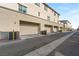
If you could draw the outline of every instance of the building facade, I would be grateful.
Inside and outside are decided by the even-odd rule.
[[[67,20],[60,20],[61,23],[63,23],[63,31],[72,31],[72,27],[71,23]]]
[[[39,32],[42,31],[46,30],[48,32],[46,33],[57,32],[60,30],[62,30],[63,26],[60,22],[59,24],[59,15],[61,15],[46,4],[44,3],[3,3],[5,4],[1,3],[0,4],[0,15],[1,13],[0,18],[0,39],[12,39],[11,36],[17,36],[16,37],[15,39],[19,38],[21,36],[35,34],[41,33]],[[13,32],[13,35],[12,34]]]

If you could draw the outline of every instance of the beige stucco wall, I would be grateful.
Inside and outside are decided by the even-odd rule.
[[[0,31],[5,32],[11,31],[16,30],[14,31],[19,31],[19,19],[17,17],[18,14],[15,12],[2,8],[0,8]]]
[[[0,3],[0,6],[6,7],[11,9],[19,11],[18,10],[18,4],[16,3]]]
[[[46,12],[44,9],[44,4],[41,3],[40,6],[41,7],[39,7],[33,3],[19,3],[27,7],[27,14],[28,14],[42,18],[47,20],[47,16],[50,16],[50,21],[52,21],[58,23],[56,22],[60,19],[56,16],[54,16],[54,11],[52,11],[52,10],[48,8],[48,10]],[[0,3],[0,6],[3,6],[11,9],[19,11],[18,10],[18,3]],[[38,12],[40,12],[40,16],[38,16]]]

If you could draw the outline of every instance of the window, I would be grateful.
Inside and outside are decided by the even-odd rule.
[[[40,7],[40,3],[36,3],[34,4]]]
[[[50,16],[47,16],[47,20],[50,20]]]
[[[47,10],[47,6],[44,5],[44,10],[48,11]]]
[[[27,9],[27,7],[20,4],[19,5],[19,11],[22,13],[26,13]]]
[[[40,12],[38,12],[38,16],[40,16]]]
[[[56,16],[56,13],[54,11],[54,16]]]
[[[59,18],[59,15],[56,16]]]

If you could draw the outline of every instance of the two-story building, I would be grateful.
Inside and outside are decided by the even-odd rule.
[[[59,20],[59,18],[60,14],[50,7],[45,3],[0,3],[0,39],[12,39],[11,36],[18,36],[15,38],[15,39],[23,35],[27,35],[36,34],[40,33],[40,31],[47,30],[47,33],[56,32],[60,30],[58,29],[62,29],[63,25],[58,22]],[[13,35],[12,34],[13,32]]]

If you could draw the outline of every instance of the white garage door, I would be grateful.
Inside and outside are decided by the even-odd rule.
[[[22,23],[21,21],[20,26],[20,35],[26,35],[33,34],[37,34],[39,30],[39,26],[35,24],[29,23]]]
[[[53,31],[56,32],[59,30],[57,28],[53,28]]]
[[[52,30],[51,27],[47,26],[45,26],[45,28],[47,31],[47,33],[51,33]]]

